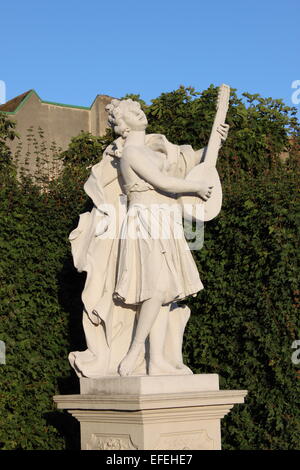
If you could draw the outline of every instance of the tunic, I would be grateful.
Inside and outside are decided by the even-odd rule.
[[[150,298],[159,290],[164,293],[164,304],[183,299],[190,295],[194,295],[203,288],[196,265],[185,238],[182,220],[182,209],[175,195],[170,195],[156,189],[137,175],[136,181],[129,185],[125,185],[124,188],[129,200],[128,210],[122,225],[120,239],[116,285],[113,298],[118,298],[127,304],[138,304]]]

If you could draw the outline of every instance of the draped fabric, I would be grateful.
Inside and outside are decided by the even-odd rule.
[[[114,296],[127,304],[138,304],[148,299],[163,286],[165,293],[164,304],[183,299],[189,295],[193,295],[203,288],[198,271],[185,238],[182,224],[181,205],[171,203],[157,204],[130,203],[129,209],[122,225],[116,286]]]
[[[85,311],[92,324],[103,326],[107,343],[110,347],[112,335],[112,320],[116,297],[122,299],[136,310],[136,304],[150,297],[161,276],[168,277],[169,281],[168,298],[164,299],[166,303],[183,298],[196,292],[203,288],[198,272],[184,237],[177,239],[172,231],[170,240],[132,240],[127,237],[128,220],[125,190],[118,168],[122,149],[122,138],[120,137],[104,151],[102,160],[92,168],[91,174],[84,187],[85,191],[93,201],[94,205],[92,211],[81,214],[78,227],[69,235],[75,267],[80,271],[86,271],[87,277],[82,296]],[[191,146],[179,146],[172,144],[162,135],[151,134],[146,136],[146,145],[156,151],[160,152],[164,161],[164,172],[183,179],[187,173],[195,164],[195,153]],[[144,210],[136,206],[136,230],[148,230],[147,222],[148,216]],[[147,191],[154,192],[148,185]],[[113,232],[108,233],[112,227]]]

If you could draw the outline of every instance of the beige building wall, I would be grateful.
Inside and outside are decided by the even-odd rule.
[[[97,95],[91,107],[90,114],[90,132],[94,135],[104,135],[106,131],[107,125],[107,113],[105,110],[106,105],[110,103],[113,98],[109,96],[105,95]]]
[[[54,141],[57,148],[65,150],[70,142],[72,137],[76,136],[82,131],[90,132],[94,135],[104,135],[107,127],[107,113],[104,107],[113,99],[106,95],[97,95],[93,103],[90,108],[53,103],[42,101],[33,89],[32,90],[0,106],[0,110],[6,113],[10,119],[16,121],[16,130],[19,135],[19,139],[16,139],[9,144],[14,155],[19,154],[18,166],[23,166],[26,160],[31,173],[35,171],[37,154],[48,155],[48,157],[53,159],[53,153],[50,149]],[[31,141],[28,141],[28,128],[32,128],[33,137],[30,137]],[[38,128],[43,129],[44,141],[40,138]],[[43,144],[46,150],[42,151]]]

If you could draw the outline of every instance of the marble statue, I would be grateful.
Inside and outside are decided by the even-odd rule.
[[[118,138],[106,149],[100,162],[93,167],[84,188],[94,204],[92,211],[81,214],[78,226],[70,235],[74,264],[78,271],[85,271],[87,275],[82,297],[84,306],[83,321],[87,350],[70,352],[69,359],[78,376],[92,378],[117,375],[184,375],[193,373],[183,362],[181,349],[184,330],[190,314],[189,308],[177,302],[197,294],[203,287],[197,268],[184,235],[182,220],[184,202],[200,203],[206,207],[205,221],[211,219],[220,209],[221,189],[215,166],[219,148],[227,137],[229,127],[225,122],[230,88],[223,84],[223,90],[226,94],[225,104],[219,105],[219,118],[214,124],[209,144],[206,148],[195,151],[188,145],[173,145],[162,135],[146,133],[147,119],[138,102],[130,100],[114,100],[107,107],[109,122]]]

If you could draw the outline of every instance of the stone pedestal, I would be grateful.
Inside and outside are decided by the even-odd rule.
[[[230,410],[234,404],[243,403],[247,390],[219,390],[218,374],[202,374],[186,376],[166,376],[104,377],[100,379],[80,379],[80,395],[63,395],[55,396],[54,400],[59,409],[66,409],[80,422],[81,430],[81,449],[86,450],[214,450],[221,449],[221,437],[220,424],[221,420]]]

